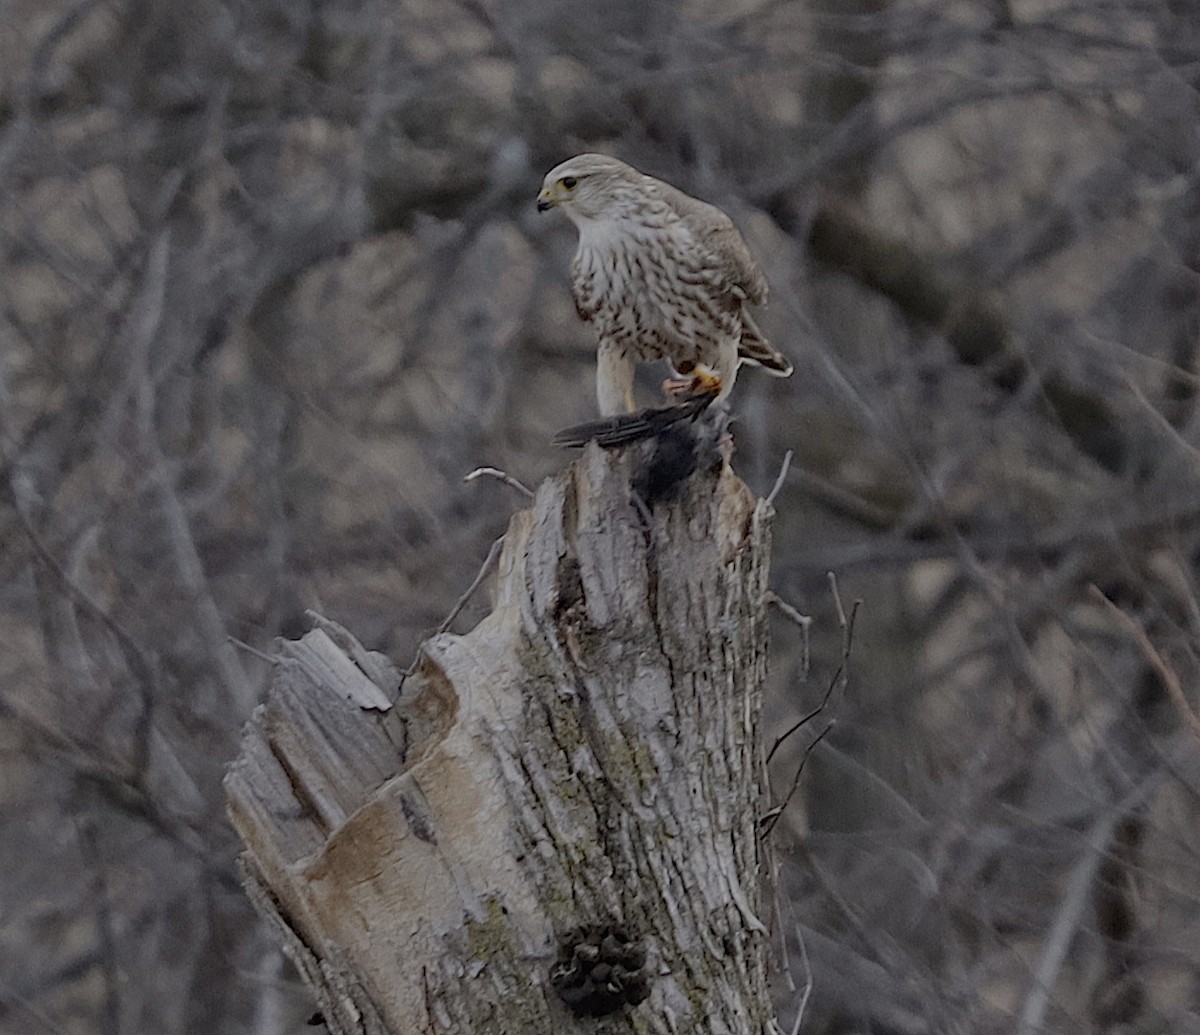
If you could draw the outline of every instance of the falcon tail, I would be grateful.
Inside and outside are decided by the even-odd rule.
[[[738,355],[741,362],[760,367],[773,376],[788,377],[793,371],[793,364],[765,338],[748,313],[742,312],[742,336],[739,344]]]

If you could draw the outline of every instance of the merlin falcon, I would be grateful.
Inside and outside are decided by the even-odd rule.
[[[577,226],[580,240],[572,263],[572,290],[578,314],[594,326],[598,340],[597,395],[600,413],[605,417],[634,412],[633,381],[637,362],[667,359],[675,374],[663,387],[674,398],[724,401],[732,389],[740,363],[756,364],[775,376],[789,376],[793,366],[760,332],[747,307],[766,303],[767,281],[726,213],[618,160],[599,154],[580,154],[560,164],[546,175],[536,203],[540,212],[557,207]]]

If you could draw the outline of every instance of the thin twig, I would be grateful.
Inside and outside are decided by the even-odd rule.
[[[836,608],[839,626],[843,633],[843,667],[845,667],[851,653],[855,623],[858,611],[862,603],[861,599],[854,600],[848,616],[844,608],[835,574],[831,570],[827,575]]]
[[[532,491],[517,479],[506,472],[496,467],[478,467],[464,477],[463,482],[468,483],[483,477],[487,477],[497,480],[519,492],[530,500],[535,496]]]
[[[805,984],[798,1008],[794,1024],[791,1030],[791,1035],[799,1035],[808,1001],[812,991],[814,982],[805,942],[800,925],[796,925],[796,933],[800,948],[805,975]]]
[[[783,616],[800,628],[802,633],[802,670],[801,679],[806,680],[809,673],[810,649],[810,628],[813,621],[812,617],[801,613],[794,607],[782,599],[779,595],[772,591],[768,591],[765,598],[768,605],[774,605]]]
[[[793,452],[790,448],[786,452],[782,462],[781,467],[773,486],[766,498],[767,505],[773,505],[778,494],[782,488],[789,470],[793,456]]]
[[[237,638],[231,635],[227,638],[233,645],[267,663],[274,664],[280,660],[280,656],[268,654]]]
[[[835,605],[839,626],[845,633],[848,624],[846,613],[842,603],[836,576],[834,572],[828,571],[827,577]]]
[[[780,867],[778,854],[775,844],[769,840],[759,840],[764,849],[766,884],[764,891],[770,899],[775,929],[778,935],[780,966],[781,972],[784,976],[790,992],[796,992],[796,987],[792,978],[787,936],[784,929],[783,904],[783,896],[780,880]],[[762,757],[760,768],[762,792],[762,800],[770,801],[773,797],[769,772],[766,757]],[[776,1023],[771,1030],[773,1035],[783,1035],[782,1031]],[[759,748],[761,755],[761,742]]]
[[[773,746],[768,753],[766,761],[769,764],[779,747],[791,736],[805,725],[824,711],[834,691],[837,687],[843,672],[843,666],[839,665],[820,704],[800,719],[784,733],[778,737]]]
[[[781,613],[804,631],[806,638],[810,627],[813,621],[812,617],[801,613],[793,606],[788,603],[773,591],[768,591],[766,595],[766,602],[778,608]]]
[[[1067,958],[1067,954],[1085,917],[1090,891],[1096,879],[1099,868],[1108,851],[1114,829],[1122,810],[1111,806],[1092,825],[1086,836],[1084,850],[1072,870],[1065,890],[1044,944],[1040,958],[1034,969],[1031,988],[1018,1019],[1017,1035],[1031,1035],[1045,1030],[1044,1020],[1058,976]]]
[[[763,825],[762,837],[769,837],[778,821],[790,803],[799,786],[801,775],[808,759],[815,748],[834,727],[835,722],[831,721],[817,736],[807,748],[794,776],[793,781],[786,796],[780,804],[766,813],[759,822]]]
[[[9,491],[17,518],[36,557],[55,578],[75,605],[104,628],[113,638],[139,689],[141,708],[134,727],[131,773],[128,778],[131,784],[141,788],[149,762],[149,751],[157,699],[157,666],[131,635],[78,585],[56,558],[33,525],[16,492],[9,485]]]
[[[779,880],[779,867],[775,844],[769,840],[766,844],[768,852],[768,873],[770,880],[772,904],[775,922],[779,933],[780,969],[787,983],[789,991],[795,993],[797,989],[793,978],[788,943],[783,925],[782,898]]]
[[[844,689],[848,681],[848,670],[853,641],[854,626],[861,600],[854,600],[848,616],[843,605],[834,572],[828,575],[840,626],[843,632],[843,645],[842,660],[834,674],[819,705],[801,718],[778,738],[765,759],[768,764],[780,746],[792,735],[825,710],[835,690],[840,686]],[[789,790],[782,804],[768,812],[763,818],[763,822],[772,821],[764,830],[764,836],[769,834],[782,811],[786,808],[799,785],[800,776],[809,755],[815,747],[833,728],[836,723],[832,720],[806,749]],[[776,598],[781,609],[788,606]]]
[[[490,573],[498,560],[504,540],[502,535],[492,545],[476,577],[456,602],[444,620],[430,636],[436,636],[447,632],[455,620]],[[420,662],[422,650],[418,649],[416,656],[411,664],[401,675],[401,684],[415,672]]]
[[[116,934],[114,924],[112,897],[94,822],[89,819],[76,818],[75,827],[83,852],[93,872],[91,896],[96,905],[96,929],[101,948],[101,969],[104,984],[102,1029],[105,1035],[118,1035],[122,1010],[120,990],[122,983],[116,962]]]
[[[1122,610],[1102,592],[1098,586],[1092,584],[1089,588],[1092,596],[1106,605],[1123,623],[1139,647],[1146,660],[1155,670],[1177,709],[1183,722],[1196,739],[1200,741],[1200,719],[1192,708],[1183,690],[1179,677],[1152,643],[1142,623]]]
[[[504,540],[503,535],[494,541],[478,573],[473,581],[459,598],[447,616],[437,629],[435,635],[439,635],[446,632],[487,577],[498,560]]]

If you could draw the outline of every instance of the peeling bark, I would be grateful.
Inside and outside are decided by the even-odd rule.
[[[395,707],[385,710],[361,683],[394,690],[381,659],[321,628],[284,647],[268,703],[257,710],[226,782],[231,817],[246,846],[242,868],[254,903],[275,923],[335,1033],[535,1032],[760,1033],[774,1027],[766,985],[767,936],[760,915],[759,815],[762,762],[758,717],[766,659],[765,597],[771,513],[723,463],[691,476],[673,501],[639,507],[629,490],[649,445],[610,453],[591,446],[578,461],[541,485],[531,508],[513,516],[500,555],[493,611],[468,635],[439,635],[426,642]],[[574,1017],[549,982],[564,937],[585,924],[620,924],[646,948],[650,998],[599,1021]]]

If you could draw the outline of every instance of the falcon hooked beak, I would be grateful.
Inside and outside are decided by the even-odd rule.
[[[537,199],[537,211],[544,212],[555,206],[556,202],[552,195],[550,188],[544,187],[539,191]]]

